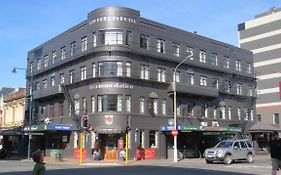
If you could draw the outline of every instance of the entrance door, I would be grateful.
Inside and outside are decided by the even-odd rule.
[[[117,142],[117,138],[115,134],[113,135],[105,135],[105,152],[104,159],[109,160],[113,160],[118,159]]]

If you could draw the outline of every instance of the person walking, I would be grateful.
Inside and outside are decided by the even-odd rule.
[[[46,168],[45,166],[43,152],[40,150],[38,150],[32,153],[32,158],[35,163],[36,163],[33,169],[32,175],[45,175]]]
[[[270,151],[272,167],[272,175],[277,175],[277,169],[278,171],[280,167],[281,169],[281,138],[280,140],[278,132],[274,131],[272,135],[272,138],[270,142]]]

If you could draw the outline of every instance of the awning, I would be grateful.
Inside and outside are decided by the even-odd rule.
[[[249,132],[253,133],[256,132],[270,132],[277,131],[281,131],[281,129],[277,127],[270,124],[265,123],[261,122],[256,122],[253,126],[249,128]]]
[[[184,131],[200,131],[217,132],[241,132],[241,128],[239,127],[216,127],[208,126],[192,125],[179,125],[178,127],[177,125],[177,130]],[[160,131],[171,131],[173,128],[173,126],[161,126],[160,129]]]
[[[73,125],[65,124],[42,124],[38,125],[33,125],[31,126],[31,130],[32,132],[43,131],[73,131],[75,129]],[[29,126],[25,126],[24,129],[25,133],[26,132],[30,130]]]
[[[0,130],[0,135],[7,136],[24,135],[23,134],[23,133],[18,131],[12,130],[14,129],[8,130],[9,129],[5,130]]]

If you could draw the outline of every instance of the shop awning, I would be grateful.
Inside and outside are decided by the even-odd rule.
[[[177,130],[184,131],[198,131],[219,132],[241,132],[241,128],[239,127],[218,127],[208,126],[192,125],[179,125],[178,127],[177,125]],[[173,128],[173,126],[161,126],[160,129],[160,131],[171,131]]]
[[[41,124],[39,125],[33,125],[31,126],[31,130],[32,132],[45,131],[71,131],[75,130],[75,127],[73,125],[65,124]],[[25,126],[24,129],[25,132],[30,130],[29,126]]]
[[[270,124],[269,124],[262,122],[256,122],[253,126],[249,128],[249,132],[251,133],[258,132],[270,132],[277,131],[281,131],[281,129],[277,127]]]
[[[18,131],[12,130],[14,129],[8,130],[9,129],[5,130],[6,129],[2,130],[4,129],[0,130],[0,135],[8,136],[23,135],[23,133]]]

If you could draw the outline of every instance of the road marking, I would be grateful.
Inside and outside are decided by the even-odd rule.
[[[263,168],[271,169],[271,166],[266,166],[252,165],[230,165],[225,167],[232,168],[258,168],[265,169]]]
[[[120,164],[116,163],[83,163],[82,166],[120,166]]]

